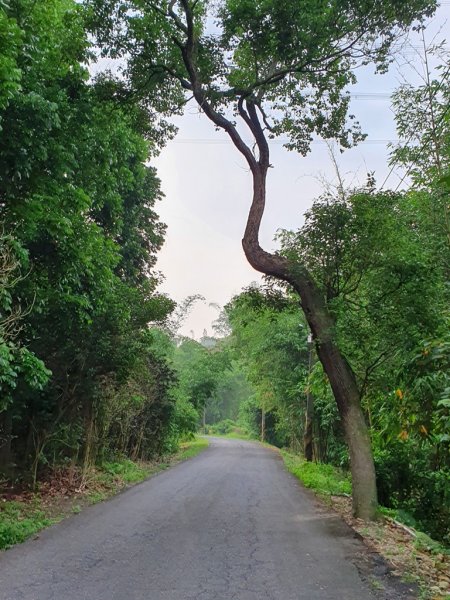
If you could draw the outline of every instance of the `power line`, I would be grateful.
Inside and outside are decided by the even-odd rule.
[[[217,139],[211,138],[177,138],[172,141],[172,143],[183,144],[213,145],[227,145],[232,143],[230,139],[222,138]],[[398,143],[400,140],[388,139],[366,139],[359,143],[369,145],[375,145],[391,143]],[[274,144],[288,144],[290,140],[269,139],[269,143]],[[323,145],[328,143],[324,140],[315,140],[311,143],[314,145]],[[247,140],[246,144],[252,144],[253,142]]]

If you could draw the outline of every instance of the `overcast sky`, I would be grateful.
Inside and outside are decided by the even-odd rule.
[[[164,273],[165,281],[160,289],[179,302],[191,294],[202,294],[206,299],[206,303],[198,303],[183,326],[182,333],[199,338],[205,329],[212,334],[211,324],[219,312],[208,303],[224,304],[243,288],[261,277],[248,265],[242,250],[241,241],[251,197],[251,178],[244,161],[224,133],[216,131],[210,122],[192,104],[184,116],[176,119],[179,132],[153,163],[157,167],[165,197],[157,209],[162,219],[168,226],[166,241],[158,261],[158,269]],[[418,81],[417,73],[399,56],[399,64],[394,65],[386,75],[373,75],[373,69],[362,69],[358,74],[358,83],[350,90],[353,95],[351,109],[368,135],[367,141],[337,156],[348,185],[366,181],[366,173],[374,171],[378,183],[382,184],[389,172],[387,143],[396,139],[394,118],[389,96],[405,78],[413,83]],[[275,248],[274,235],[279,228],[296,229],[303,223],[303,215],[323,189],[322,179],[336,180],[326,144],[319,142],[313,144],[311,153],[306,157],[288,151],[278,142],[271,145],[271,162],[274,168],[269,171],[267,206],[260,237],[263,247],[269,251]],[[437,35],[436,41],[446,40],[450,44],[450,3],[444,1],[425,32],[427,45]],[[422,40],[417,36],[411,38],[405,57],[421,70],[419,52]],[[394,189],[399,184],[402,173],[394,171],[385,185]]]

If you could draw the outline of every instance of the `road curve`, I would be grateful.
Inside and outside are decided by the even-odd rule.
[[[362,600],[403,597],[392,590],[378,591],[368,575],[367,550],[340,519],[320,506],[284,468],[277,453],[256,443],[213,438],[209,448],[200,455],[132,488],[108,501],[92,507],[42,532],[40,537],[0,554],[0,600]]]

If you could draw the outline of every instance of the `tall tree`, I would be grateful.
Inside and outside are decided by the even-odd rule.
[[[304,264],[293,262],[282,256],[266,252],[259,244],[259,230],[266,199],[266,183],[270,162],[268,137],[287,135],[289,148],[306,154],[314,134],[338,140],[344,148],[361,138],[358,127],[348,125],[347,112],[349,97],[345,90],[355,80],[354,67],[374,61],[380,71],[387,67],[389,47],[398,34],[408,28],[415,18],[431,14],[435,4],[434,0],[415,0],[404,2],[361,0],[225,0],[218,2],[187,0],[140,1],[90,0],[97,24],[98,42],[107,54],[128,58],[128,75],[135,90],[148,91],[147,99],[154,97],[154,84],[158,81],[160,106],[162,97],[166,102],[164,110],[169,110],[171,102],[178,101],[177,107],[191,96],[215,126],[224,130],[247,162],[253,181],[253,198],[243,239],[243,248],[249,262],[256,270],[287,282],[298,292],[303,310],[314,337],[318,356],[329,378],[341,416],[350,452],[353,481],[353,504],[355,515],[366,518],[374,518],[377,505],[375,474],[368,433],[360,405],[360,397],[353,372],[336,341],[334,320],[322,293]],[[255,149],[244,141],[243,130],[252,135]],[[209,26],[211,16],[215,16],[215,27]]]

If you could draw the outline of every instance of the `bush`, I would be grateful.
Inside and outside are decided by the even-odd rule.
[[[208,427],[208,432],[212,434],[217,434],[224,435],[232,432],[233,430],[238,428],[237,424],[233,420],[229,419],[226,419],[219,422]]]
[[[116,462],[105,462],[102,466],[102,470],[111,475],[118,477],[126,483],[135,483],[141,481],[147,477],[148,473],[148,469],[142,467],[138,464],[128,459],[124,459]]]
[[[433,448],[425,443],[420,444],[417,440],[409,439],[404,441],[393,442],[387,447],[374,449],[374,455],[377,477],[379,500],[381,504],[387,507],[396,509],[399,519],[426,532],[433,538],[450,545],[450,469],[446,467],[438,469],[433,469],[433,461],[434,457]]]
[[[282,455],[287,469],[299,479],[300,479],[305,486],[314,490],[322,494],[333,495],[351,494],[351,482],[349,474],[329,464],[308,462],[302,457],[290,454],[286,452],[282,451]]]

